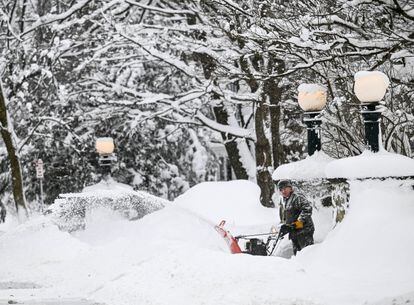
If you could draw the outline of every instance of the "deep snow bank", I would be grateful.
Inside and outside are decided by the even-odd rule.
[[[235,180],[237,181],[219,182],[207,182],[201,183],[193,187],[175,200],[175,204],[186,209],[217,225],[222,220],[226,220],[228,225],[237,226],[246,226],[262,224],[273,224],[275,221],[275,216],[274,209],[265,208],[261,205],[259,200],[260,194],[260,188],[255,184],[246,180]]]
[[[1,264],[0,273],[0,277],[1,281],[33,282],[39,284],[40,286],[53,284],[53,280],[48,272],[53,269],[56,264],[61,264],[75,259],[80,255],[85,255],[88,251],[88,246],[74,238],[68,233],[60,231],[56,225],[54,225],[50,219],[43,216],[38,216],[22,224],[12,228],[0,236],[0,260]]]
[[[8,291],[0,289],[0,300],[9,298],[11,294],[19,300],[37,300],[45,298],[81,298],[90,297],[96,291],[105,291],[106,285],[130,273],[135,267],[146,261],[155,261],[155,265],[162,266],[163,262],[158,259],[161,254],[184,249],[190,253],[195,249],[205,249],[227,254],[227,245],[208,223],[181,208],[168,207],[136,221],[128,221],[112,210],[100,208],[87,213],[86,217],[87,225],[85,229],[71,234],[60,231],[50,219],[43,217],[34,218],[23,224],[9,230],[0,237],[0,282],[24,282],[35,283],[37,288],[33,290],[21,289]],[[131,285],[123,289],[135,289]],[[122,303],[122,297],[117,303]]]
[[[412,188],[413,182],[407,181],[388,180],[384,181],[352,181],[350,190],[351,194],[349,211],[343,222],[331,232],[322,244],[307,248],[296,259],[305,266],[308,272],[324,277],[335,279],[334,283],[346,283],[338,293],[338,299],[343,295],[353,295],[357,300],[359,295],[374,300],[382,297],[399,295],[414,291],[414,231],[412,227],[414,220],[414,192]]]

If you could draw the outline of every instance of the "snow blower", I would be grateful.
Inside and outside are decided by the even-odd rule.
[[[277,231],[273,226],[269,233],[262,233],[245,235],[241,235],[233,237],[231,233],[228,230],[224,229],[225,222],[226,221],[222,220],[219,225],[215,226],[216,231],[224,238],[229,247],[232,254],[245,253],[253,255],[266,256],[271,256],[274,252],[278,243],[288,232],[281,230]],[[238,243],[240,239],[246,240],[245,247],[245,251],[242,251]],[[259,236],[268,236],[266,242],[259,238]]]

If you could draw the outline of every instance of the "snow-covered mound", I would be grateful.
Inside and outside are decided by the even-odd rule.
[[[414,160],[405,156],[388,152],[384,150],[374,153],[367,150],[360,155],[352,157],[335,160],[326,166],[326,174],[328,178],[347,178],[352,179],[356,178],[379,177],[395,177],[414,176]]]
[[[414,198],[413,181],[402,182],[395,180],[385,181],[351,181],[351,190],[350,207],[349,212],[342,223],[328,236],[322,244],[305,249],[297,259],[306,269],[309,273],[328,278],[335,278],[345,285],[338,292],[337,298],[345,298],[351,293],[355,299],[383,298],[400,295],[414,291],[414,259],[414,234],[412,228],[414,221]],[[333,280],[325,289],[333,289],[339,283]],[[360,287],[352,287],[351,283],[358,283]]]
[[[58,296],[64,298],[89,298],[98,290],[108,299],[112,298],[104,287],[125,276],[145,262],[149,262],[159,267],[164,265],[164,256],[180,250],[191,253],[196,249],[203,251],[217,251],[221,253],[228,253],[227,246],[210,224],[181,208],[167,207],[144,217],[138,221],[129,221],[121,217],[113,210],[104,208],[90,210],[86,216],[88,224],[84,230],[71,234],[59,230],[53,222],[43,216],[39,218],[33,218],[26,223],[10,230],[0,236],[0,260],[5,267],[0,268],[0,280],[12,283],[35,283],[36,289],[19,289],[15,295],[18,300],[34,300],[55,298]],[[123,288],[116,303],[134,304],[135,300],[123,301],[123,294],[136,289],[132,283]],[[0,290],[0,304],[9,298],[10,291]],[[153,266],[152,272],[158,268]]]
[[[68,233],[60,231],[58,228],[50,219],[43,216],[39,216],[16,227],[12,228],[0,236],[0,260],[2,267],[0,270],[0,281],[33,282],[42,287],[50,276],[58,271],[50,272],[50,267],[54,265],[59,269],[61,265],[68,261],[74,260],[80,255],[85,255],[88,251],[88,246],[74,238]]]
[[[287,179],[302,180],[309,180],[319,178],[326,178],[325,168],[328,164],[334,160],[334,159],[325,154],[323,151],[317,151],[312,155],[307,157],[303,160],[286,164],[281,165],[273,172],[272,177],[273,180]]]
[[[273,180],[287,179],[300,180],[309,180],[317,178],[345,178],[350,179],[376,177],[399,177],[414,176],[414,160],[405,156],[388,152],[384,150],[374,153],[366,149],[361,155],[336,160],[326,155],[323,151],[315,152],[312,156],[308,156],[303,160],[281,165],[275,170],[272,176]]]
[[[226,220],[227,223],[234,226],[248,226],[262,224],[271,224],[276,221],[274,209],[265,208],[261,205],[259,200],[260,194],[260,188],[255,184],[246,180],[235,180],[237,181],[219,182],[206,182],[198,184],[177,198],[174,202],[176,205],[189,210],[217,225],[222,220]]]

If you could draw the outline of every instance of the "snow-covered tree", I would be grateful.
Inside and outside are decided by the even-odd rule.
[[[270,206],[273,191],[272,170],[280,164],[303,157],[305,130],[301,122],[301,111],[295,102],[298,84],[306,82],[318,82],[327,86],[330,98],[324,113],[323,142],[325,152],[336,157],[359,154],[364,148],[362,121],[359,112],[359,104],[352,91],[353,75],[359,70],[382,69],[392,78],[392,86],[386,99],[382,130],[385,149],[412,156],[413,130],[412,86],[413,82],[413,6],[403,1],[320,1],[317,6],[306,0],[291,1],[249,0],[238,1],[216,0],[155,1],[113,0],[100,1],[82,0],[66,4],[60,1],[16,1],[1,3],[1,75],[2,89],[2,134],[9,159],[17,158],[18,162],[13,162],[12,173],[22,172],[25,179],[13,179],[16,200],[23,197],[23,180],[28,187],[27,194],[31,200],[35,198],[36,190],[32,160],[39,158],[44,159],[50,182],[46,184],[46,192],[51,200],[61,192],[77,191],[98,178],[95,174],[98,170],[93,145],[96,136],[111,136],[115,138],[120,165],[113,173],[117,178],[171,199],[191,185],[211,178],[215,158],[209,154],[209,139],[214,132],[220,135],[227,151],[232,168],[237,178],[257,181],[262,191],[261,203]]]

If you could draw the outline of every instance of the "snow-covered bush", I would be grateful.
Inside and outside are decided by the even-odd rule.
[[[121,193],[116,193],[104,190],[99,193],[97,193],[61,194],[50,207],[47,211],[52,217],[61,230],[72,232],[73,231],[84,229],[87,224],[85,218],[88,211],[100,208],[108,208],[114,210],[127,219],[132,220],[139,219],[146,215],[162,208],[169,203],[168,201],[158,197],[153,196],[145,192],[133,191]]]

